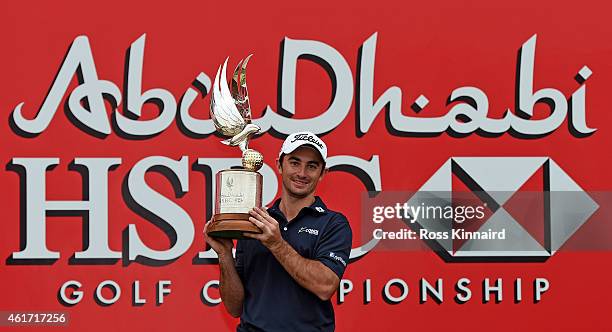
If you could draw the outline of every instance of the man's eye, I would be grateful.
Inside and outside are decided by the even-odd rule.
[[[308,165],[308,168],[311,170],[316,170],[317,168],[317,166],[313,165]]]

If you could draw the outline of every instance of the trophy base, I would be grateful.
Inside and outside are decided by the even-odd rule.
[[[260,229],[248,220],[250,215],[247,213],[223,213],[214,215],[210,224],[207,228],[207,233],[209,236],[221,238],[242,239],[246,238],[243,233],[263,233]]]

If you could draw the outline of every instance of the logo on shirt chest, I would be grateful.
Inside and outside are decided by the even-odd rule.
[[[305,227],[301,227],[298,232],[298,234],[303,232],[310,235],[318,236],[319,232],[317,229],[314,229]]]

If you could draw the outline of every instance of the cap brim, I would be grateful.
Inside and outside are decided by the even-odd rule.
[[[305,143],[298,145],[289,151],[282,151],[281,154],[289,154],[302,147],[306,147],[311,149],[317,152],[317,153],[323,162],[325,163],[326,161],[325,159],[318,148],[313,144],[305,142]]]

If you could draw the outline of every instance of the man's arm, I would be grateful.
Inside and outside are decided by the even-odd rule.
[[[210,222],[204,227],[205,240],[213,249],[217,254],[219,258],[220,275],[219,286],[220,294],[224,305],[229,314],[234,317],[238,317],[241,316],[244,297],[244,289],[240,278],[237,272],[232,254],[233,242],[231,239],[226,239],[220,238],[216,239],[207,235],[206,230]]]
[[[305,258],[298,254],[283,238],[276,246],[268,248],[285,269],[300,285],[313,293],[322,300],[326,301],[330,299],[338,287],[339,283],[339,278],[335,273],[322,263],[318,261]]]
[[[318,261],[305,258],[300,255],[281,237],[278,222],[266,212],[258,208],[254,208],[251,212],[250,220],[264,232],[260,234],[255,234],[247,233],[246,236],[260,240],[263,245],[267,247],[279,262],[298,284],[310,291],[322,300],[329,300],[337,289],[340,281],[338,276],[329,268],[322,263]]]
[[[242,309],[244,297],[244,291],[242,283],[239,277],[234,264],[235,264],[230,250],[230,254],[219,255],[220,279],[220,294],[226,309],[232,317],[239,317],[242,313]]]

